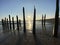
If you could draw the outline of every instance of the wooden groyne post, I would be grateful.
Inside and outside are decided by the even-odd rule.
[[[46,19],[46,15],[45,13],[44,20],[44,25],[45,27]]]
[[[58,33],[58,29],[59,21],[59,0],[56,0],[56,8],[55,19],[55,27],[53,36],[56,37],[57,37]]]
[[[5,16],[5,33],[7,30],[7,20]]]
[[[36,28],[35,30],[36,26],[35,28],[36,24],[35,25],[36,21],[36,9],[34,5],[34,11],[33,22],[33,34],[35,34]]]
[[[43,26],[43,13],[42,15],[42,28]]]
[[[24,34],[26,31],[26,27],[25,16],[25,8],[23,6],[23,18],[24,30]]]
[[[19,32],[19,25],[18,16],[16,16],[17,22],[17,29]]]
[[[4,24],[4,20],[2,18],[2,28],[4,32],[4,27],[5,29]]]
[[[9,14],[9,30],[11,30],[11,18]]]
[[[7,20],[7,31],[9,31],[9,26],[8,17]]]
[[[15,30],[14,19],[14,17],[12,17],[12,20],[13,30]]]
[[[21,28],[21,20],[19,20],[19,25]]]

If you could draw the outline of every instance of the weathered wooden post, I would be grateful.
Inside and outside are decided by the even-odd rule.
[[[2,18],[2,28],[4,32],[4,20]]]
[[[2,32],[5,32],[5,18],[4,21],[4,31]]]
[[[5,26],[6,28],[5,24],[5,21],[6,20],[2,19],[3,31],[4,33],[5,31]]]
[[[59,0],[56,0],[56,8],[55,19],[55,25],[54,32],[53,36],[56,37],[57,37],[58,33],[58,29],[59,19]]]
[[[19,20],[19,25],[21,28],[21,20]]]
[[[44,25],[45,27],[46,19],[46,15],[45,13],[44,20]]]
[[[19,31],[21,28],[21,20],[19,20]]]
[[[7,30],[7,20],[5,16],[5,33]]]
[[[7,17],[7,32],[9,30],[9,26],[8,19]]]
[[[17,29],[19,32],[19,27],[18,16],[16,16],[17,20]]]
[[[26,32],[26,28],[25,17],[25,8],[23,6],[23,18],[24,30],[24,34]]]
[[[14,19],[14,17],[12,17],[12,20],[13,30],[15,30]]]
[[[35,28],[36,24],[35,25],[36,21],[36,9],[34,5],[34,12],[33,23],[33,34],[35,34],[36,29],[35,31],[36,26]]]
[[[11,31],[11,18],[9,14],[9,27]]]
[[[42,28],[43,26],[43,13],[42,15]]]
[[[1,22],[2,20],[2,30],[4,26],[3,24],[4,24],[3,19],[2,18]]]

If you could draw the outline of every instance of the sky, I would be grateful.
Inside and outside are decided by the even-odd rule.
[[[6,16],[8,18],[9,13],[11,16],[12,17],[14,17],[16,21],[16,15],[18,15],[20,17],[18,18],[22,20],[23,18],[23,10],[22,10],[24,6],[25,10],[25,16],[27,20],[27,17],[31,17],[29,18],[33,19],[34,5],[36,9],[36,19],[41,19],[42,18],[42,14],[45,15],[45,13],[47,17],[45,18],[54,18],[55,16],[56,4],[56,0],[0,0],[0,21],[3,17],[3,20]],[[60,0],[59,2],[59,8],[60,6]],[[58,10],[60,11],[60,9]],[[59,12],[59,13],[60,13],[60,12]]]

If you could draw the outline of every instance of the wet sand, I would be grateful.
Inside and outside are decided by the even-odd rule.
[[[60,45],[60,31],[59,30],[60,30],[60,26],[59,26],[59,30],[58,30],[58,38],[55,38],[53,37],[53,24],[46,24],[46,26],[43,26],[43,29],[42,26],[39,21],[39,22],[36,24],[36,34],[34,36],[32,32],[32,28],[31,27],[32,27],[31,25],[30,26],[29,25],[27,26],[27,32],[26,33],[23,32],[23,29],[21,30],[19,32],[16,30],[15,31],[9,31],[9,32],[6,32],[4,33],[2,32],[2,33],[0,33],[0,45]],[[30,30],[28,30],[28,27]],[[28,26],[29,26],[29,27]]]
[[[32,31],[29,30],[27,30],[27,32],[26,33],[23,33],[23,31],[20,31],[18,32],[17,30],[12,32],[10,31],[10,32],[2,33],[2,34],[0,34],[0,45],[60,45],[60,36],[58,36],[58,38],[54,38],[51,31],[42,30],[44,31],[36,30],[36,34],[34,36],[33,34]],[[39,31],[40,31],[40,32]]]

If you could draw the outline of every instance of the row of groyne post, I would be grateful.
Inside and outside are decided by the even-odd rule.
[[[7,32],[7,29],[9,31],[13,30],[14,32],[15,28],[15,24],[17,25],[17,29],[15,29],[19,31],[21,29],[18,27],[21,27],[21,20],[18,19],[18,16],[16,16],[16,21],[14,21],[14,17],[13,16],[11,20],[11,16],[9,14],[9,19],[5,17],[5,19],[2,19],[2,22],[3,32]],[[36,26],[36,9],[34,5],[34,11],[33,15],[34,13],[33,20],[33,31],[32,29],[33,34],[35,34],[36,28],[35,30]],[[25,13],[25,8],[23,6],[23,26],[24,24],[23,29],[24,33],[26,33],[26,26]],[[42,23],[44,22],[44,24],[45,26],[45,22],[44,21],[47,19],[45,19],[46,17],[44,15],[44,20]],[[42,18],[42,20],[43,20],[43,19]],[[16,22],[17,23],[15,23],[15,22]]]
[[[2,19],[2,26],[3,32],[6,32],[14,30],[12,31],[17,30],[19,31],[21,26],[21,20],[17,18],[19,17],[17,15],[16,17],[16,21],[14,21],[14,17],[13,16],[11,21],[11,16],[9,14],[9,19],[5,17],[5,19]],[[15,24],[17,25],[17,29],[15,29]],[[15,22],[16,22],[17,23],[15,23]]]
[[[19,31],[21,26],[21,20],[17,18],[19,17],[17,15],[16,17],[16,21],[14,21],[14,17],[13,16],[11,21],[11,16],[9,14],[9,19],[5,17],[5,19],[2,19],[2,24],[3,32],[11,31],[16,29],[17,30]],[[23,30],[25,34],[26,30],[26,26],[25,15],[25,8],[23,6],[23,22],[24,28],[23,26],[24,30]],[[15,24],[17,25],[17,28],[15,28]],[[16,22],[17,23],[15,23],[15,22]]]
[[[15,30],[15,26],[14,17],[12,17],[12,21],[11,22],[11,18],[9,14],[9,20],[8,22],[8,18],[5,17],[5,19],[2,19],[2,26],[4,31],[7,31],[12,29],[11,24],[13,25],[13,30]],[[59,19],[59,0],[56,0],[56,8],[55,19],[55,23],[54,32],[53,36],[56,37],[57,37],[58,33],[58,29]],[[36,29],[35,30],[36,26],[36,9],[34,5],[34,10],[33,23],[33,30],[32,31],[34,35],[36,32],[35,33]],[[23,6],[23,27],[24,25],[23,30],[25,34],[26,32],[26,26],[25,13],[25,8]],[[18,19],[18,16],[16,16],[16,20],[17,28],[18,32],[20,30],[19,27],[20,25],[21,27],[21,20]],[[42,25],[44,25],[45,27],[46,19],[46,13],[44,17],[42,14]]]

